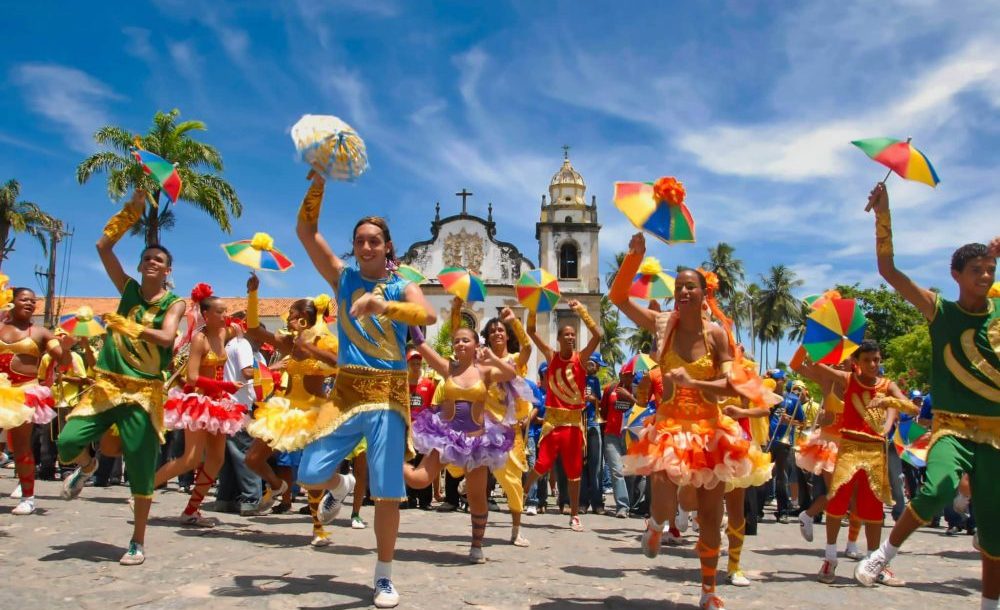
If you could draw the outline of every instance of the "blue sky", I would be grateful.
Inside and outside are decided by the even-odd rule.
[[[753,279],[777,262],[791,266],[806,283],[802,295],[842,282],[875,284],[872,219],[862,211],[868,190],[884,173],[848,143],[852,138],[909,135],[932,158],[942,179],[938,189],[891,179],[898,262],[919,281],[955,293],[947,269],[949,252],[967,241],[985,241],[998,233],[1000,148],[1000,11],[986,2],[546,2],[414,3],[392,0],[197,3],[163,0],[115,5],[8,3],[0,57],[0,180],[19,179],[23,196],[67,221],[75,229],[69,295],[113,295],[91,246],[114,208],[99,177],[84,187],[75,182],[75,166],[96,148],[90,135],[108,122],[144,133],[155,110],[175,108],[209,126],[201,138],[219,148],[246,211],[227,236],[196,209],[180,204],[177,227],[162,239],[176,253],[175,282],[183,294],[197,281],[210,281],[221,295],[241,294],[246,273],[226,261],[217,245],[265,229],[299,265],[285,276],[266,275],[264,291],[273,295],[313,294],[324,288],[295,239],[292,222],[306,184],[287,132],[302,114],[336,114],[356,127],[367,141],[371,170],[356,183],[330,185],[321,226],[333,243],[347,249],[350,227],[362,213],[388,215],[399,250],[428,236],[436,200],[447,214],[459,209],[453,193],[465,186],[475,193],[470,210],[483,214],[492,201],[501,239],[512,241],[537,262],[534,228],[541,196],[560,163],[563,143],[599,201],[603,271],[614,252],[625,248],[632,229],[611,204],[612,182],[675,175],[685,183],[699,232],[697,245],[651,248],[666,266],[701,263],[707,247],[721,240],[733,244]],[[16,283],[34,285],[33,270],[44,261],[38,246],[22,236],[4,269]],[[137,258],[139,239],[129,237],[118,248],[128,267]]]

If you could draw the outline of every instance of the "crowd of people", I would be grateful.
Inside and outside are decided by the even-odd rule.
[[[333,545],[327,527],[352,495],[351,527],[368,528],[362,506],[372,503],[377,555],[372,584],[374,605],[394,608],[400,601],[391,573],[401,508],[469,512],[469,561],[485,564],[484,533],[501,493],[511,514],[510,544],[531,547],[521,530],[522,518],[553,510],[566,516],[570,531],[584,531],[586,514],[646,519],[639,545],[649,559],[696,528],[703,609],[724,608],[715,586],[723,533],[728,540],[727,582],[738,587],[752,584],[739,564],[745,536],[754,536],[773,502],[776,524],[796,523],[804,540],[813,541],[815,525],[825,521],[826,545],[817,571],[820,583],[835,582],[841,526],[849,528],[844,556],[858,561],[853,575],[863,585],[903,586],[889,566],[908,536],[919,527],[947,518],[950,533],[973,532],[983,559],[983,608],[995,609],[1000,592],[1000,537],[995,529],[998,494],[987,482],[1000,452],[1000,301],[991,294],[1000,240],[960,247],[950,263],[960,294],[955,302],[917,286],[894,266],[887,192],[880,184],[869,197],[876,217],[876,252],[880,274],[929,320],[934,362],[930,388],[901,388],[882,375],[880,345],[867,340],[839,366],[816,363],[800,352],[787,369],[758,375],[714,298],[718,279],[703,270],[681,269],[670,309],[629,299],[629,286],[646,253],[643,234],[635,234],[608,297],[633,323],[655,335],[649,356],[658,366],[640,371],[638,357],[612,372],[600,354],[601,327],[579,301],[567,303],[589,333],[581,346],[574,325],[558,327],[555,346],[537,332],[534,313],[524,321],[505,307],[478,332],[461,324],[461,300],[452,301],[450,353],[442,356],[426,341],[422,329],[437,319],[418,285],[399,276],[389,227],[381,217],[362,217],[352,230],[354,267],[337,257],[318,228],[325,181],[314,175],[296,219],[297,232],[313,264],[335,295],[298,299],[289,306],[284,328],[266,329],[259,318],[257,276],[247,282],[247,311],[231,313],[205,283],[195,287],[187,304],[167,287],[173,256],[162,244],[146,246],[133,279],[113,252],[116,243],[138,219],[146,203],[141,191],[108,223],[96,247],[121,300],[99,345],[33,324],[36,297],[30,289],[14,288],[0,332],[0,419],[19,483],[15,516],[35,512],[34,477],[63,478],[63,498],[76,499],[88,484],[128,483],[135,520],[122,565],[141,565],[146,560],[145,531],[155,490],[174,480],[190,496],[178,522],[188,527],[214,527],[219,522],[203,513],[205,498],[215,489],[214,511],[250,515],[290,512],[298,492],[312,522],[312,546]],[[910,418],[932,431],[925,468],[901,460],[891,441],[895,427]],[[638,428],[629,418],[636,406],[650,410]],[[887,506],[895,524],[887,540],[881,539]],[[536,372],[527,369],[533,349],[543,362]],[[863,528],[866,551],[857,546]]]

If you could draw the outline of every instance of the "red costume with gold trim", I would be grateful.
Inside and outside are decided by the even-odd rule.
[[[540,475],[547,473],[557,457],[561,457],[567,479],[575,480],[581,477],[584,440],[583,416],[586,373],[578,353],[574,352],[570,359],[564,359],[556,352],[550,362],[546,376],[546,411],[538,447],[538,454],[534,470]]]

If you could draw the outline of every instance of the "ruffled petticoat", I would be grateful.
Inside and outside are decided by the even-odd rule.
[[[232,395],[223,394],[217,398],[194,392],[186,393],[174,387],[168,394],[168,398],[164,404],[164,424],[166,428],[176,430],[206,431],[228,435],[233,435],[245,427],[249,420],[247,407],[236,400]]]
[[[258,403],[253,420],[247,425],[247,432],[253,437],[262,440],[270,447],[278,451],[289,452],[300,450],[314,439],[317,419],[323,399],[300,401],[293,401],[285,397],[273,396],[265,402]]]
[[[0,429],[12,429],[27,423],[31,423],[43,425],[52,421],[57,415],[54,398],[49,387],[32,383],[20,386],[8,386],[0,387]]]
[[[737,422],[728,416],[721,416],[713,420],[684,420],[669,418],[658,420],[652,416],[640,432],[638,439],[631,443],[623,462],[627,474],[648,475],[663,471],[675,485],[712,489],[723,483],[727,490],[761,485],[771,478],[772,465],[769,454],[764,453],[749,440],[745,439]]]
[[[439,411],[428,408],[421,411],[413,418],[412,425],[413,446],[419,454],[428,454],[435,449],[439,451],[442,463],[454,466],[468,471],[484,465],[492,469],[501,468],[506,462],[508,454],[514,443],[514,431],[512,427],[494,422],[491,418],[486,417],[483,433],[477,436],[470,436],[451,427],[450,423],[441,419]]]
[[[835,441],[823,438],[822,430],[815,430],[797,444],[796,449],[795,461],[797,466],[804,471],[819,475],[824,472],[832,473],[835,468],[838,451],[838,445]]]

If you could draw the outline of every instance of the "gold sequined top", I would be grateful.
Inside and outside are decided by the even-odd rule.
[[[445,400],[464,400],[474,404],[483,403],[487,397],[487,388],[481,379],[470,387],[462,387],[456,383],[450,376],[445,382],[442,395]]]
[[[670,396],[665,395],[657,410],[657,419],[664,419],[668,418],[688,420],[715,419],[720,415],[720,407],[717,401],[706,398],[699,389],[674,386]],[[719,375],[711,345],[703,331],[702,335],[706,350],[706,354],[691,362],[685,360],[672,349],[672,336],[668,338],[668,344],[661,357],[660,368],[664,373],[676,368],[684,368],[693,379],[704,381],[716,379]]]

